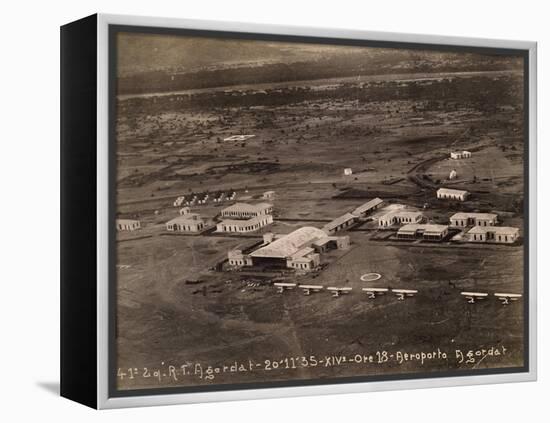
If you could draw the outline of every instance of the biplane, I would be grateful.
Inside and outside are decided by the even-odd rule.
[[[468,299],[468,303],[472,304],[476,302],[477,300],[481,300],[485,299],[488,295],[488,293],[478,292],[469,292],[465,291],[460,294]]]
[[[367,293],[367,298],[371,299],[375,299],[375,298],[380,295],[384,295],[390,290],[387,288],[362,288],[362,292],[363,291]]]
[[[289,283],[279,282],[273,284],[276,288],[277,286],[277,293],[281,294],[286,290],[290,290],[295,288],[297,284],[293,283]]]
[[[319,292],[324,289],[324,287],[320,285],[299,285],[299,288],[303,290],[304,295],[309,295],[313,292]]]
[[[328,287],[327,290],[332,292],[332,296],[334,297],[338,297],[343,294],[348,294],[352,291],[352,287]]]
[[[405,300],[405,297],[411,297],[418,293],[418,291],[416,290],[402,289],[392,289],[392,293],[396,294],[398,300],[401,301]]]
[[[507,293],[494,293],[494,297],[495,296],[500,300],[502,305],[508,305],[511,301],[515,301],[522,297],[522,295],[521,294]]]

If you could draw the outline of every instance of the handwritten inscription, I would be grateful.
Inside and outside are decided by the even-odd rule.
[[[188,362],[177,364],[161,362],[156,368],[142,367],[118,368],[117,377],[121,380],[143,379],[154,380],[160,383],[170,381],[176,382],[186,378],[196,378],[207,381],[215,380],[217,376],[224,374],[234,374],[256,372],[290,371],[305,368],[352,366],[379,366],[391,364],[399,366],[408,363],[415,363],[421,366],[430,363],[440,363],[455,364],[466,367],[475,367],[484,360],[498,358],[506,355],[509,351],[503,345],[472,350],[456,349],[452,351],[443,351],[438,348],[432,351],[392,351],[382,350],[367,354],[344,355],[340,354],[319,356],[315,355],[263,359],[258,361],[250,359],[243,361],[234,361],[216,366],[201,362]]]

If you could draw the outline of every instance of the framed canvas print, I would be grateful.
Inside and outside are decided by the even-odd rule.
[[[61,255],[61,395],[92,407],[102,408],[522,381],[536,379],[536,195],[536,43],[492,40],[107,15],[97,14],[61,27]]]

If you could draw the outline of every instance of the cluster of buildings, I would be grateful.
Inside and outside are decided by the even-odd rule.
[[[470,242],[484,242],[513,243],[519,238],[519,229],[512,227],[495,226],[498,224],[498,215],[493,213],[466,213],[460,212],[453,215],[450,219],[451,227],[459,228],[472,227],[465,234],[466,240]]]
[[[384,204],[383,200],[379,198],[375,198],[363,204],[350,212],[347,212],[323,226],[322,230],[323,230],[329,234],[333,234],[337,232],[345,229],[353,225],[360,218],[364,218],[378,209]]]
[[[220,192],[216,192],[211,194],[207,192],[198,193],[194,193],[189,195],[185,195],[177,197],[173,203],[174,207],[179,207],[183,205],[187,206],[204,205],[211,201],[215,203],[226,201],[231,201],[235,199],[236,195],[236,191],[228,191],[226,192],[222,191]]]
[[[410,240],[421,239],[429,241],[442,241],[448,234],[448,225],[430,224],[407,224],[401,227],[400,227],[396,235],[398,239]]]
[[[453,214],[450,218],[450,225],[430,224],[407,224],[399,228],[396,237],[403,240],[422,239],[430,241],[441,241],[447,237],[450,228],[459,229],[465,232],[461,240],[469,242],[515,243],[519,237],[519,228],[495,226],[498,224],[498,215],[493,213],[472,213],[460,212]]]
[[[228,264],[236,267],[262,265],[267,267],[288,268],[303,272],[308,272],[316,268],[320,265],[321,254],[333,249],[345,250],[349,248],[350,243],[349,236],[334,236],[335,233],[349,227],[360,218],[367,216],[382,206],[384,201],[379,198],[375,198],[351,211],[340,216],[328,223],[322,229],[308,226],[300,228],[288,234],[282,235],[277,235],[270,233],[264,235],[263,244],[252,252],[246,253],[239,249],[228,251]],[[245,209],[243,205],[237,208],[233,207],[228,211],[222,211],[222,216],[227,215],[235,216],[235,213],[245,218],[249,216],[252,209],[247,208],[245,214]],[[270,205],[263,203],[259,208],[254,209],[256,213],[253,218],[265,218],[271,211]]]
[[[269,203],[250,204],[244,203],[237,203],[225,208],[221,212],[222,219],[216,226],[216,231],[221,232],[242,233],[253,232],[273,223],[273,205]],[[177,232],[198,233],[204,230],[207,226],[205,221],[196,213],[191,213],[190,207],[183,207],[179,212],[179,216],[167,222],[166,227],[167,231]]]

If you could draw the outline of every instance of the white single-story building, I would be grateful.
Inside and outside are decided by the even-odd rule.
[[[393,211],[384,215],[379,218],[379,227],[387,227],[392,226],[396,224],[402,224],[417,223],[421,222],[423,218],[423,213],[416,211]]]
[[[228,252],[228,261],[231,266],[250,266],[252,265],[252,261],[250,257],[242,253],[242,250],[238,249],[234,250],[232,250]]]
[[[116,219],[116,227],[117,231],[132,231],[140,229],[141,227],[140,221],[132,219]]]
[[[345,176],[349,176],[353,174],[353,172],[351,168],[345,168],[344,170],[344,174]]]
[[[243,220],[229,219],[225,219],[218,223],[216,227],[217,232],[231,232],[244,233],[256,231],[274,222],[272,215],[262,215],[260,216],[256,216],[249,219]]]
[[[191,209],[188,207],[184,207],[180,209],[179,212],[180,215],[186,215],[191,213]]]
[[[185,232],[196,233],[202,231],[205,227],[205,223],[198,214],[191,213],[181,216],[179,216],[171,220],[166,223],[166,230],[173,232]]]
[[[272,191],[267,191],[263,193],[262,198],[265,199],[273,199],[275,196],[275,191],[270,190]]]
[[[472,242],[483,242],[506,243],[515,243],[519,237],[519,229],[512,227],[501,227],[495,226],[487,227],[475,226],[467,232],[466,237],[467,241]]]
[[[453,214],[450,218],[450,222],[451,226],[457,227],[478,226],[495,226],[498,222],[498,215],[493,213],[470,213],[460,212]]]
[[[444,225],[428,224],[408,224],[403,226],[398,230],[397,235],[397,239],[408,239],[412,240],[414,239],[421,238],[425,240],[436,241],[440,241],[444,239],[448,234],[448,226]]]
[[[375,198],[371,200],[358,207],[351,212],[354,215],[360,217],[364,217],[368,215],[382,206],[384,202],[381,198]]]
[[[247,219],[248,218],[264,215],[268,215],[272,214],[273,210],[273,205],[269,203],[248,204],[246,203],[235,203],[221,211],[221,216],[225,218]]]
[[[310,271],[320,265],[320,255],[314,251],[314,249],[310,247],[305,247],[295,253],[287,259],[287,267],[296,269],[304,271]]]
[[[450,153],[450,158],[455,160],[459,159],[470,158],[472,155],[472,153],[464,150],[465,151],[454,151]]]
[[[322,230],[326,232],[327,234],[331,234],[337,232],[346,228],[352,225],[356,221],[357,217],[353,214],[349,213],[345,213],[344,215],[338,217],[332,221],[323,226]]]
[[[445,188],[441,188],[437,190],[437,198],[440,199],[448,199],[452,200],[465,201],[469,195],[469,192],[464,190],[460,190]]]

